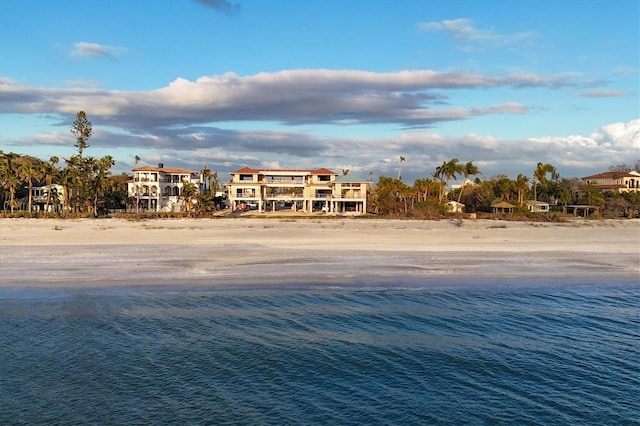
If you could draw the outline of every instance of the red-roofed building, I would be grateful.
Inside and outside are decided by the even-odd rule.
[[[138,208],[144,211],[181,211],[183,200],[181,199],[182,189],[185,183],[192,183],[199,189],[200,179],[197,173],[190,170],[178,168],[165,168],[161,162],[158,167],[148,166],[143,166],[133,169],[133,180],[128,182],[128,195],[138,200]]]
[[[230,205],[232,210],[239,211],[254,209],[260,212],[267,211],[275,211],[284,208],[302,212],[324,211],[328,213],[341,213],[362,214],[366,212],[367,189],[370,182],[350,176],[342,176],[338,179],[338,174],[326,168],[312,169],[253,169],[246,166],[231,173],[231,180],[227,186]]]
[[[627,192],[636,192],[640,191],[640,173],[634,171],[629,172],[605,172],[581,178],[584,183],[602,191]]]

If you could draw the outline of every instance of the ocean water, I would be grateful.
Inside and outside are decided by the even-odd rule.
[[[275,288],[194,288],[66,290],[6,290],[0,293],[0,425],[152,424],[228,424],[409,425],[414,424],[625,425],[640,424],[640,288],[630,284],[514,286],[436,288],[368,286]]]

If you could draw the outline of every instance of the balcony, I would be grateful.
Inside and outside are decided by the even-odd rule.
[[[235,197],[237,199],[252,198],[256,198],[256,192],[254,191],[246,191],[242,192],[236,192]]]
[[[265,200],[270,201],[285,201],[304,200],[304,195],[302,194],[269,194],[265,195]]]
[[[263,181],[267,186],[280,185],[293,185],[304,186],[306,185],[304,181],[303,180],[281,179],[269,179],[265,181]]]
[[[341,200],[342,199],[361,199],[365,198],[361,191],[343,191],[340,195]]]

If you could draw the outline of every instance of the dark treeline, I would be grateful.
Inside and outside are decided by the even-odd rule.
[[[520,213],[527,214],[526,202],[530,200],[548,202],[554,210],[561,211],[568,205],[576,204],[594,206],[597,215],[614,216],[637,215],[640,210],[640,192],[603,192],[586,184],[578,178],[562,178],[553,165],[539,163],[529,176],[520,173],[514,180],[503,174],[480,180],[481,172],[471,161],[464,163],[455,158],[438,166],[432,174],[409,185],[402,181],[401,168],[405,158],[401,156],[398,178],[382,176],[368,194],[369,212],[388,217],[436,218],[445,216],[449,211],[447,203],[453,201],[464,204],[466,212],[491,212],[491,205],[501,201],[515,205]],[[115,163],[111,156],[96,158],[85,155],[93,132],[92,125],[84,112],[79,111],[70,129],[74,136],[77,153],[61,160],[55,156],[44,160],[35,157],[0,151],[0,196],[3,212],[13,215],[19,209],[28,215],[39,214],[62,216],[68,215],[81,216],[95,215],[116,210],[136,211],[137,199],[128,195],[127,183],[132,178],[125,173],[115,176],[110,172]],[[217,173],[205,168],[199,173],[207,184],[197,188],[189,183],[180,194],[185,206],[194,206],[194,210],[187,213],[205,216],[216,210],[215,195],[221,188]],[[625,172],[640,171],[640,161],[631,166],[621,164],[610,167],[610,171]],[[37,209],[34,205],[33,188],[45,188],[39,195]],[[448,185],[460,179],[456,189],[446,192]]]

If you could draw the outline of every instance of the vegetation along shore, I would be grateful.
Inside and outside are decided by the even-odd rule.
[[[538,163],[533,170],[524,171],[514,178],[504,175],[485,177],[473,161],[461,161],[455,158],[445,161],[432,172],[425,171],[425,176],[411,184],[403,182],[401,174],[404,157],[399,157],[398,177],[380,176],[375,185],[372,181],[367,192],[367,210],[364,214],[387,218],[437,219],[470,214],[479,217],[502,217],[515,220],[554,221],[577,215],[598,218],[640,217],[640,187],[622,191],[615,188],[603,188],[577,177],[561,177],[560,171],[551,164]],[[71,126],[71,131],[74,135],[76,152],[67,159],[55,157],[44,159],[0,150],[0,198],[2,202],[2,217],[50,217],[67,218],[109,216],[134,218],[242,216],[247,215],[256,216],[256,212],[231,211],[225,202],[225,182],[205,165],[196,174],[199,184],[185,181],[176,197],[178,209],[170,212],[152,212],[140,207],[140,199],[127,188],[133,177],[127,173],[115,175],[111,172],[116,162],[108,155],[98,158],[86,155],[94,128],[85,113],[80,110]],[[640,160],[631,166],[624,163],[610,166],[608,173],[615,179],[616,174],[637,174],[636,183],[640,181]],[[536,208],[541,202],[547,206],[542,212]],[[270,216],[280,216],[288,213],[274,212]],[[350,170],[342,170],[343,175],[347,175]],[[297,216],[310,216],[298,212]]]

